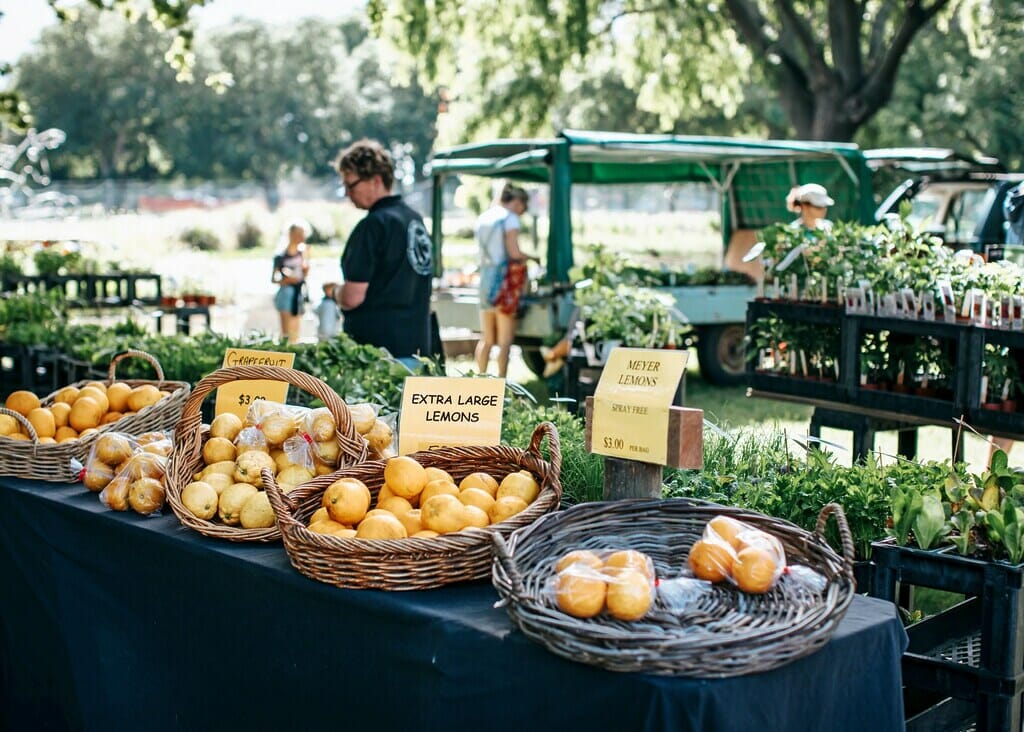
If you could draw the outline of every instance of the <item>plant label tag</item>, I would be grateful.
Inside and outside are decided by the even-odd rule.
[[[884,317],[898,317],[899,313],[897,307],[897,303],[896,296],[892,294],[887,294],[883,296],[881,303],[881,308],[879,314]]]
[[[922,314],[925,321],[935,321],[935,303],[933,294],[930,292],[925,292],[922,296]]]
[[[1013,318],[1013,298],[1009,295],[1003,295],[1000,304],[1000,322],[999,324],[1002,329],[1008,329],[1011,327]]]
[[[244,421],[249,409],[256,401],[263,400],[282,404],[286,403],[289,384],[285,382],[262,379],[231,381],[217,388],[215,406],[215,415],[233,413]],[[295,353],[266,351],[237,348],[227,348],[221,367],[244,367],[273,366],[283,368],[293,368]]]
[[[1020,330],[1024,329],[1024,296],[1016,295],[1013,298],[1012,330]]]
[[[951,284],[947,281],[940,281],[937,285],[938,298],[943,310],[943,318],[945,322],[955,322],[956,318],[956,311],[955,300]]]
[[[670,409],[686,367],[688,352],[681,350],[620,348],[612,352],[603,370],[594,396],[591,429],[591,449],[592,453],[641,462],[664,465],[668,459]]]
[[[859,314],[863,312],[864,302],[864,294],[862,289],[858,287],[846,287],[845,292],[846,314]]]
[[[986,322],[986,304],[987,296],[983,291],[975,289],[971,291],[972,297],[972,319],[975,324],[979,326],[984,326]]]
[[[914,291],[910,288],[903,288],[901,292],[902,293],[903,307],[903,314],[905,318],[913,319],[917,317],[917,309],[918,309],[916,297]]]
[[[473,377],[432,377],[410,376],[405,379],[399,421],[399,435],[398,450],[401,455],[446,446],[495,446],[500,444],[505,388],[505,379]]]
[[[791,301],[798,301],[800,298],[798,278],[796,273],[792,273],[789,280],[789,290],[788,294]]]

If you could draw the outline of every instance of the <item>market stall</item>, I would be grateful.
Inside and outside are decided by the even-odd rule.
[[[615,673],[560,659],[514,630],[489,582],[464,583],[434,590],[406,593],[342,590],[309,580],[293,569],[280,545],[240,545],[204,537],[183,527],[168,510],[158,518],[110,512],[83,487],[0,478],[0,563],[4,726],[8,729],[243,729],[299,728],[325,725],[388,729],[414,725],[427,728],[548,729],[903,729],[899,660],[907,639],[892,604],[857,596],[829,643],[819,652],[767,673],[713,681]]]

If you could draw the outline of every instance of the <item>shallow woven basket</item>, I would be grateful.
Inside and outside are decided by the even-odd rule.
[[[207,536],[239,542],[270,542],[279,540],[281,535],[276,526],[262,529],[247,529],[198,518],[185,507],[181,500],[182,491],[204,467],[202,448],[209,434],[201,422],[201,407],[206,396],[221,385],[240,380],[258,380],[262,379],[286,382],[319,398],[331,413],[337,425],[337,438],[340,448],[339,464],[346,466],[364,461],[367,454],[367,443],[357,432],[345,402],[322,380],[300,371],[272,366],[225,367],[203,378],[196,386],[185,406],[175,431],[175,438],[167,472],[166,495],[169,504],[181,523]]]
[[[514,533],[507,542],[496,536],[492,580],[512,619],[525,634],[559,656],[616,671],[708,678],[722,678],[771,670],[815,651],[826,643],[843,616],[855,592],[852,570],[853,542],[842,508],[835,503],[824,506],[813,535],[790,523],[745,510],[683,499],[638,499],[577,505]],[[679,612],[672,612],[659,597],[646,617],[636,622],[619,621],[604,613],[592,619],[577,619],[560,611],[550,588],[556,560],[572,549],[636,549],[653,558],[659,581],[682,576],[691,544],[701,537],[706,523],[718,514],[730,516],[773,534],[784,544],[788,565],[806,565],[829,580],[821,595],[802,588],[784,573],[773,590],[763,595],[748,595],[721,583]],[[839,557],[822,538],[828,515],[835,515],[846,559]]]
[[[115,356],[109,365],[106,385],[112,384],[116,379],[116,367],[122,360],[132,357],[148,361],[156,371],[157,380],[120,380],[133,388],[150,383],[169,395],[133,415],[125,416],[115,422],[98,427],[96,432],[86,437],[57,444],[39,444],[36,432],[23,416],[7,409],[0,409],[0,413],[10,415],[27,428],[31,441],[15,440],[0,436],[0,475],[54,482],[68,483],[78,480],[78,473],[71,467],[72,459],[84,464],[95,441],[104,433],[114,431],[138,436],[146,432],[171,430],[177,423],[190,390],[189,383],[178,381],[166,381],[161,366],[153,356],[142,351],[128,350]],[[41,401],[43,407],[51,406],[60,390],[56,390]],[[83,380],[70,385],[81,389],[92,380]]]
[[[504,521],[483,529],[469,529],[433,538],[411,538],[396,540],[349,539],[310,532],[306,526],[310,517],[321,505],[323,493],[330,484],[342,477],[356,477],[369,487],[374,505],[384,481],[383,472],[386,461],[371,461],[321,477],[301,486],[286,496],[281,493],[268,470],[264,470],[264,478],[291,563],[302,573],[314,579],[343,588],[398,590],[418,590],[434,588],[451,583],[485,578],[489,575],[492,556],[492,536],[510,535],[515,530],[529,525],[545,514],[558,508],[562,491],[560,481],[561,458],[558,434],[553,424],[545,422],[536,427],[528,450],[506,446],[488,447],[448,447],[411,454],[423,467],[436,467],[448,471],[456,482],[473,472],[486,471],[499,481],[510,473],[525,469],[534,475],[541,487],[540,495],[527,509]],[[548,439],[550,462],[543,460],[540,447],[545,435]]]

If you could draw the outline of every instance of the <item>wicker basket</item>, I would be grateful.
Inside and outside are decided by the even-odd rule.
[[[116,355],[109,364],[107,385],[114,383],[117,364],[129,357],[141,358],[149,362],[156,371],[157,380],[120,380],[133,387],[150,384],[170,395],[133,415],[124,416],[115,422],[98,427],[98,431],[86,437],[57,444],[38,444],[35,431],[23,416],[5,409],[0,411],[13,417],[28,428],[31,441],[15,440],[0,436],[0,475],[55,482],[74,482],[79,478],[71,466],[72,459],[85,463],[95,441],[106,432],[113,431],[136,435],[152,431],[172,430],[177,422],[191,388],[187,382],[165,380],[162,368],[154,357],[142,351],[129,350]],[[59,390],[42,399],[41,405],[45,407],[53,404]],[[79,381],[70,386],[83,388],[89,381]]]
[[[337,425],[337,439],[341,450],[339,460],[342,466],[363,462],[367,454],[367,443],[356,430],[345,402],[324,382],[315,377],[296,370],[269,366],[223,368],[203,378],[196,386],[185,406],[175,431],[175,439],[167,473],[166,490],[167,501],[181,523],[207,536],[241,542],[270,542],[279,540],[281,535],[277,527],[258,529],[245,529],[198,518],[185,507],[181,500],[182,491],[193,479],[193,475],[204,467],[202,449],[209,432],[201,426],[201,408],[204,400],[211,392],[222,385],[236,381],[262,379],[286,382],[319,398],[331,413]]]
[[[642,499],[583,504],[550,516],[513,534],[507,543],[495,535],[494,584],[514,623],[527,635],[560,656],[617,671],[706,678],[722,678],[770,670],[816,651],[828,641],[855,594],[852,572],[853,542],[844,514],[837,504],[828,504],[821,512],[814,535],[788,522],[740,509],[684,499]],[[554,561],[572,549],[636,549],[652,557],[660,580],[681,576],[691,544],[701,537],[706,523],[717,514],[730,516],[773,534],[783,543],[789,565],[807,565],[826,577],[827,583],[821,594],[805,590],[786,576],[766,595],[749,595],[719,584],[679,613],[671,611],[659,596],[646,618],[635,622],[618,621],[605,614],[584,621],[560,612],[550,590]],[[822,538],[827,515],[835,514],[846,558],[839,557]]]
[[[557,429],[550,423],[542,423],[535,430],[527,451],[507,446],[489,447],[450,447],[416,453],[411,455],[425,467],[436,467],[448,471],[457,482],[472,472],[486,471],[499,480],[510,473],[525,469],[536,477],[542,488],[538,498],[524,511],[498,524],[482,529],[470,529],[433,538],[411,538],[396,540],[368,540],[343,538],[310,532],[305,525],[321,504],[323,493],[330,484],[342,477],[356,477],[368,486],[374,502],[383,483],[384,461],[373,461],[317,478],[284,496],[265,469],[264,478],[291,563],[302,573],[314,579],[343,588],[399,590],[418,590],[434,588],[451,583],[488,577],[492,556],[492,536],[507,535],[558,508],[561,495],[560,473],[561,457]],[[539,446],[547,435],[551,462],[543,460]]]

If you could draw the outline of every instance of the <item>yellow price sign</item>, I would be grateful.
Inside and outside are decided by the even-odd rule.
[[[229,383],[218,388],[215,406],[215,414],[232,413],[244,419],[249,408],[255,401],[264,400],[283,403],[287,400],[288,383],[271,380],[243,380]],[[284,368],[293,368],[295,353],[275,352],[236,348],[229,348],[225,354],[222,366],[274,366]]]
[[[688,355],[686,351],[654,349],[619,348],[612,351],[605,365],[595,394],[591,430],[591,449],[593,453],[654,464],[666,464],[670,408],[687,363]]]
[[[505,379],[478,377],[410,377],[405,379],[399,425],[399,454],[406,454],[442,446],[492,446],[500,444],[505,384]]]

